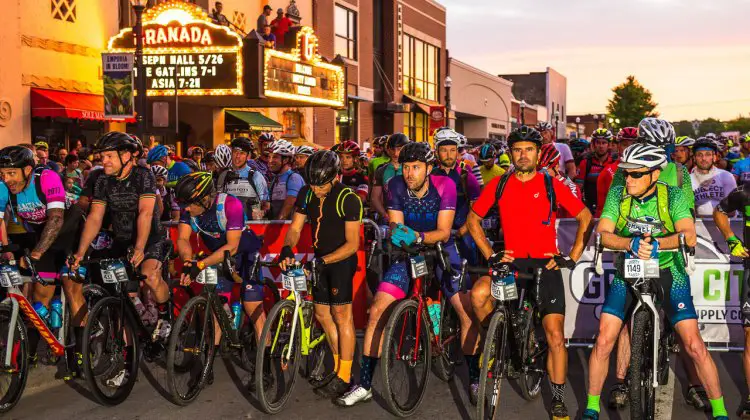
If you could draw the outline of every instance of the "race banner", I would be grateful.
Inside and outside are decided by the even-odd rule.
[[[711,219],[699,219],[696,223],[698,242],[695,260],[696,270],[691,276],[691,290],[702,336],[707,343],[714,343],[731,346],[743,346],[744,342],[740,303],[740,299],[743,271],[742,263],[738,260],[728,258],[726,245],[722,235]],[[612,254],[605,254],[604,261],[605,273],[601,276],[596,275],[593,265],[594,250],[593,237],[574,271],[563,270],[566,294],[565,337],[577,341],[593,341],[598,333],[599,319],[606,295],[615,272],[612,263]],[[563,252],[568,252],[575,238],[577,223],[572,219],[563,219],[558,221],[558,235],[559,249]],[[741,236],[742,228],[742,220],[732,220],[731,228]]]
[[[120,119],[129,119],[135,116],[133,93],[133,53],[102,53],[103,86],[105,109],[105,118]]]

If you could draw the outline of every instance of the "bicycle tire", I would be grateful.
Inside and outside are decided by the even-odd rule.
[[[190,299],[183,307],[174,325],[169,339],[166,362],[167,378],[167,385],[173,404],[185,406],[193,402],[203,389],[212,366],[215,354],[214,340],[215,328],[211,309],[206,298],[201,295]],[[178,388],[178,383],[184,374],[188,374],[187,389],[184,393]],[[193,341],[188,344],[182,343],[183,329],[186,336],[190,337],[192,326],[194,326]],[[192,352],[183,351],[189,346],[197,347],[202,337],[204,345]],[[178,364],[176,360],[180,353],[189,355],[188,360]],[[211,318],[208,322],[204,322],[206,316]],[[203,316],[199,314],[202,306]],[[197,372],[197,376],[192,375]],[[196,354],[201,356],[195,357]]]
[[[645,310],[639,310],[633,317],[633,325],[631,337],[631,357],[629,371],[630,376],[629,393],[632,420],[654,420],[655,400],[655,390],[651,384],[653,376],[651,360],[653,351],[652,346],[653,332],[651,314]]]
[[[537,399],[541,394],[542,383],[546,375],[547,357],[547,350],[546,337],[540,321],[540,315],[538,309],[534,308],[526,325],[523,337],[525,337],[522,352],[522,360],[523,368],[518,379],[518,382],[523,398],[529,401]]]
[[[0,396],[0,413],[5,413],[13,409],[20,399],[24,392],[27,381],[29,371],[28,358],[29,354],[27,330],[19,309],[18,317],[16,321],[14,341],[18,343],[18,349],[16,356],[17,374],[9,373],[4,370],[0,373],[0,378],[10,376],[7,387],[0,387],[0,389],[6,389],[4,395]],[[0,343],[5,343],[10,325],[10,320],[12,312],[10,305],[1,305],[0,310]],[[0,346],[0,357],[5,358],[6,345]]]
[[[412,375],[403,382],[409,386],[407,392],[394,391],[393,381],[397,375],[395,368],[397,362],[404,362],[403,355],[410,359],[413,352],[413,345],[410,352],[398,354],[396,347],[403,346],[404,338],[408,338],[407,345],[415,342],[417,337],[408,336],[407,332],[415,335],[418,304],[415,300],[408,299],[398,303],[389,318],[383,333],[381,364],[381,370],[384,388],[382,396],[392,414],[401,417],[407,417],[415,413],[423,400],[429,381],[432,357],[431,346],[431,338],[427,328],[433,328],[428,322],[427,312],[423,310],[419,341],[421,345],[416,350],[423,355],[417,357],[417,362],[414,367],[407,366],[407,374],[419,364],[419,360],[423,360],[423,373]],[[406,397],[406,401],[402,403],[396,400],[397,397]],[[411,390],[413,384],[417,389]],[[421,381],[416,380],[421,375]]]
[[[306,379],[316,376],[322,377],[325,369],[325,362],[328,346],[325,337],[325,333],[320,325],[312,318],[310,329],[310,343],[314,342],[321,337],[324,339],[312,348],[308,348],[308,355],[306,356],[300,372],[302,377]],[[311,317],[315,316],[311,313]]]
[[[255,369],[255,364],[257,353],[257,336],[254,324],[250,318],[244,316],[244,310],[243,312],[243,322],[238,334],[241,346],[239,365],[242,369],[248,372],[254,373]]]
[[[443,302],[444,307],[437,339],[441,344],[442,350],[438,355],[433,358],[433,373],[440,379],[445,382],[450,381],[454,375],[455,371],[456,362],[462,353],[461,348],[460,323],[453,307],[448,300],[444,299]]]
[[[499,405],[502,380],[507,362],[505,352],[507,348],[508,330],[508,315],[504,307],[499,307],[493,314],[485,335],[485,341],[480,364],[480,380],[476,410],[476,420],[492,419],[496,418],[497,409]]]
[[[283,300],[274,305],[266,319],[259,343],[271,343],[270,347],[261,351],[256,352],[255,386],[257,400],[262,410],[268,414],[276,414],[283,410],[293,391],[300,364],[301,331],[302,327],[299,321],[293,338],[291,335],[292,317],[300,317],[295,311],[295,301]],[[294,347],[290,363],[283,365],[282,356],[290,344]],[[281,383],[273,373],[286,372],[290,373],[289,378]],[[276,397],[271,400],[267,394],[268,388],[272,385],[277,387]]]
[[[99,403],[109,406],[117,405],[123,402],[130,394],[137,380],[140,358],[139,338],[137,332],[136,322],[127,305],[122,302],[123,297],[105,297],[98,302],[89,314],[84,331],[84,340],[82,348],[83,358],[83,373],[89,389]],[[102,373],[94,372],[95,367],[92,363],[91,356],[92,345],[96,343],[92,340],[100,337],[111,338],[113,343],[105,343],[106,353],[102,353],[102,358],[107,357],[111,365]],[[117,387],[113,395],[108,395],[102,388],[112,388],[107,383],[115,371],[126,374],[126,383]],[[124,328],[114,328],[121,321]],[[103,325],[101,317],[105,317]]]

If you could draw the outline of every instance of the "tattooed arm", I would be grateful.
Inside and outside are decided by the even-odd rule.
[[[32,252],[31,257],[38,260],[49,248],[57,238],[63,224],[64,217],[64,209],[53,208],[47,210],[48,215],[46,223],[39,240],[36,246]]]

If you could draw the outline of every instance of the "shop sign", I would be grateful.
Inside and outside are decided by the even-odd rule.
[[[447,125],[445,116],[446,112],[445,106],[429,106],[430,117],[429,122],[429,135],[433,136],[436,130]]]
[[[273,49],[265,49],[264,56],[264,93],[266,97],[278,98],[334,107],[343,107],[345,102],[346,89],[344,67],[324,62],[318,52],[318,39],[312,28],[304,27],[297,32],[296,41],[296,47],[289,52],[284,52]]]
[[[134,110],[133,89],[133,53],[103,53],[102,57],[104,104],[104,115],[86,115],[87,112],[94,114],[100,114],[90,111],[81,111],[84,113],[83,118],[94,119],[110,118],[115,119],[133,118],[135,114]]]
[[[179,1],[170,1],[150,8],[143,14],[143,32],[144,62],[148,96],[173,96],[176,90],[179,95],[243,95],[243,67],[242,52],[243,42],[240,35],[226,27],[214,24],[202,8],[191,3]],[[126,28],[109,40],[108,48],[109,52],[131,52],[135,50],[136,39],[131,28]]]

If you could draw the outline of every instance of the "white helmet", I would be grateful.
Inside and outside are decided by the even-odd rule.
[[[460,133],[458,133],[458,139],[459,137],[458,146],[459,149],[463,149],[468,147],[468,141],[467,137]]]
[[[295,152],[295,148],[292,143],[286,140],[278,140],[273,142],[270,147],[271,153],[278,154],[282,156],[286,156],[290,157],[294,156]]]
[[[221,169],[230,167],[232,162],[232,150],[227,144],[221,144],[216,147],[214,155],[214,160],[217,167]]]
[[[662,148],[646,143],[637,143],[630,146],[623,152],[618,167],[625,169],[639,169],[643,168],[654,169],[658,168],[663,169],[667,164],[666,152]]]
[[[162,166],[154,165],[155,166],[151,166],[151,170],[155,177],[156,178],[168,178],[168,169]]]
[[[638,128],[638,137],[639,141],[663,148],[667,146],[675,143],[675,131],[672,124],[665,120],[651,117],[647,117],[640,122]]]
[[[315,151],[315,149],[310,146],[306,145],[300,145],[302,146],[297,146],[295,149],[295,155],[302,155],[311,156]]]
[[[435,132],[434,137],[434,144],[436,149],[441,146],[448,145],[454,145],[458,146],[460,142],[460,137],[461,135],[454,130],[449,128],[442,128]]]

